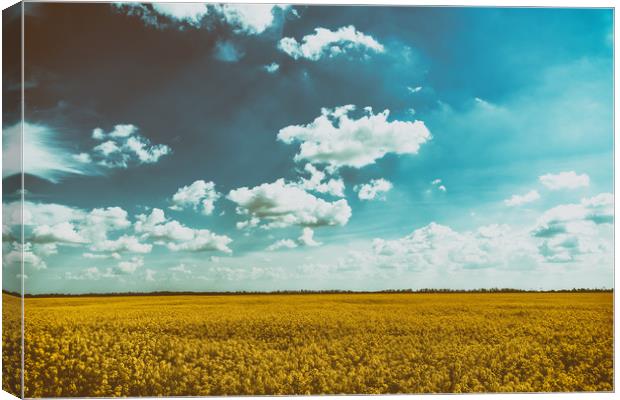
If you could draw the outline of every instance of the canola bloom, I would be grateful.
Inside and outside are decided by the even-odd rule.
[[[25,299],[25,393],[26,397],[205,395],[360,393],[390,393],[578,391],[613,391],[613,293],[523,293],[439,294],[395,293],[391,294],[339,294],[38,298]],[[3,337],[3,344],[11,343],[11,338]]]

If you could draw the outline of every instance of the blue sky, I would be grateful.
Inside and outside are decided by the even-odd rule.
[[[19,288],[19,253],[23,250],[27,293],[177,290],[386,289],[436,287],[455,288],[510,287],[531,288],[613,287],[613,13],[610,9],[373,7],[171,4],[31,4],[26,5],[25,209],[25,246],[16,243],[19,227],[19,165],[12,156],[19,148],[19,115],[13,111],[4,114],[3,278],[7,289]]]

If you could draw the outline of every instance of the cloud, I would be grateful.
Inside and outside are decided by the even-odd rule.
[[[112,270],[112,268],[108,268],[103,271],[96,267],[91,267],[75,272],[71,271],[65,272],[64,276],[63,276],[65,280],[77,280],[75,281],[88,280],[92,281],[95,280],[99,280],[103,278],[114,278],[118,277],[118,273]]]
[[[382,178],[379,179],[374,179],[365,184],[359,185],[354,187],[354,191],[358,191],[358,196],[360,200],[374,200],[379,194],[386,193],[391,190],[393,186],[392,183]]]
[[[98,254],[90,253],[87,252],[82,254],[83,257],[89,259],[115,259],[119,260],[121,257],[119,253],[102,254]]]
[[[118,272],[128,274],[133,274],[136,270],[140,268],[144,265],[144,261],[142,257],[134,257],[127,261],[122,261],[118,263],[117,270]]]
[[[271,64],[265,65],[263,67],[267,73],[273,74],[276,73],[279,69],[279,64],[272,62]]]
[[[224,62],[228,62],[230,63],[239,61],[245,54],[242,50],[237,47],[233,42],[229,41],[219,41],[216,43],[214,57],[218,60]]]
[[[314,232],[311,228],[307,227],[303,228],[301,236],[298,238],[298,242],[302,245],[304,246],[313,247],[321,245],[322,243],[314,240]]]
[[[603,193],[594,197],[582,199],[580,203],[558,205],[544,212],[531,232],[532,236],[543,240],[538,248],[548,262],[570,262],[577,261],[583,254],[604,253],[609,251],[612,235],[611,231],[614,218],[613,209],[613,195],[609,193]]]
[[[201,3],[152,3],[151,5],[156,12],[160,14],[179,21],[183,21],[193,25],[199,25],[200,20],[208,13],[207,4]]]
[[[150,164],[158,162],[160,158],[171,153],[171,148],[163,144],[152,145],[149,139],[138,133],[139,131],[138,127],[132,124],[118,124],[114,126],[113,130],[107,133],[100,128],[95,128],[92,134],[92,138],[97,141],[101,141],[101,143],[93,147],[91,153],[81,153],[76,157],[80,158],[82,163],[86,163],[88,159],[97,166],[108,169],[121,168],[127,168],[131,164]]]
[[[283,239],[278,241],[267,247],[267,251],[274,251],[282,248],[286,248],[290,249],[298,247],[297,246],[297,245],[293,240],[289,239]]]
[[[322,108],[320,116],[307,125],[291,125],[280,130],[277,136],[278,140],[288,144],[300,142],[300,150],[295,156],[295,161],[306,160],[313,164],[327,164],[330,168],[335,169],[345,166],[359,168],[372,164],[377,160],[389,153],[402,154],[417,154],[421,145],[431,139],[431,134],[422,121],[388,121],[389,109],[375,115],[369,107],[364,108],[365,115],[357,119],[352,119],[347,116],[357,108],[353,104],[331,109]]]
[[[152,249],[152,244],[142,243],[136,237],[128,235],[123,235],[113,240],[106,240],[94,243],[91,247],[91,250],[114,253],[124,252],[137,253],[150,253]]]
[[[165,245],[169,250],[176,251],[221,251],[227,253],[232,252],[227,245],[233,241],[228,236],[222,235],[218,235],[206,229],[193,229],[185,226],[177,221],[167,219],[164,214],[163,210],[154,207],[149,215],[143,214],[137,216],[137,220],[134,225],[134,230],[145,238],[155,240],[155,243]]]
[[[201,213],[205,215],[212,215],[214,208],[214,203],[220,198],[221,194],[216,191],[214,182],[206,182],[203,180],[197,180],[190,185],[179,188],[177,192],[173,195],[172,200],[173,205],[168,208],[174,210],[182,210],[190,207],[197,211],[200,210]]]
[[[92,174],[92,170],[79,159],[80,155],[74,155],[65,144],[58,139],[59,135],[57,131],[43,124],[24,122],[23,127],[23,148],[22,144],[22,125],[18,123],[3,130],[3,178],[22,173],[22,149],[23,151],[23,172],[56,183],[66,176]]]
[[[271,183],[265,183],[252,188],[244,187],[232,190],[228,194],[227,198],[237,204],[237,213],[247,217],[246,224],[242,227],[257,226],[261,221],[263,229],[280,228],[294,225],[307,226],[323,226],[346,225],[351,215],[351,209],[345,199],[331,202],[318,198],[299,187],[294,183],[286,183],[283,178]]]
[[[20,268],[22,260],[25,268],[31,268],[35,270],[40,270],[47,269],[47,265],[43,260],[43,259],[33,252],[33,247],[31,243],[24,243],[23,245],[18,242],[13,242],[10,250],[5,252],[3,247],[3,266],[6,267],[13,266]]]
[[[31,241],[35,243],[85,243],[86,241],[75,229],[74,225],[69,222],[63,222],[52,226],[46,225],[39,225],[34,228]]]
[[[523,195],[514,195],[509,198],[504,200],[504,205],[511,207],[518,206],[532,202],[541,198],[539,194],[536,190],[532,190],[527,193]]]
[[[291,37],[282,38],[278,44],[279,49],[296,60],[301,58],[316,61],[324,57],[330,58],[347,53],[354,52],[365,54],[370,52],[381,53],[385,51],[384,46],[372,37],[356,30],[355,26],[351,26],[342,27],[335,31],[319,27],[315,29],[315,33],[304,36],[300,42]]]
[[[287,10],[290,6],[286,5],[270,4],[218,4],[212,6],[215,12],[221,16],[229,25],[233,27],[235,33],[241,33],[250,35],[254,35],[262,33],[276,23],[274,12],[278,10]]]
[[[570,189],[576,189],[582,187],[588,187],[590,182],[589,176],[585,173],[580,175],[576,174],[573,170],[568,172],[563,172],[556,174],[546,174],[539,177],[540,182],[545,186],[551,190]]]
[[[502,268],[522,269],[535,267],[538,262],[536,246],[529,236],[515,231],[505,225],[492,225],[480,227],[477,231],[469,231],[462,233],[455,231],[449,227],[434,222],[424,227],[414,230],[411,234],[399,239],[392,240],[378,239],[373,240],[373,255],[370,259],[378,269],[394,269],[404,271],[410,270],[417,271],[430,269],[438,272],[442,271],[446,272],[461,269]]]
[[[133,16],[137,16],[147,25],[163,29],[175,25],[180,28],[184,25],[196,28],[209,25],[203,24],[203,20],[210,16],[219,20],[232,27],[234,32],[238,34],[253,35],[260,34],[276,24],[279,20],[278,10],[284,11],[290,9],[289,5],[253,4],[216,4],[194,3],[151,3],[150,5],[138,3],[117,3],[113,5],[119,10]]]
[[[319,170],[308,162],[304,167],[304,171],[310,174],[310,178],[300,178],[299,185],[303,190],[315,191],[319,193],[326,193],[338,197],[345,197],[344,193],[345,185],[341,178],[332,178],[327,181],[325,172]]]

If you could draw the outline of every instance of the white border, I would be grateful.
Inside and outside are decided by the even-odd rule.
[[[587,8],[598,7],[615,9],[617,1],[587,0],[566,0],[562,1],[554,0],[526,1],[504,0],[499,1],[483,0],[465,0],[455,1],[427,0],[423,1],[415,0],[404,1],[400,0],[309,0],[303,1],[282,2],[287,4],[340,5],[376,5],[415,6],[462,6],[485,7],[538,7]],[[543,400],[552,399],[568,400],[599,399],[613,399],[617,397],[615,393],[553,393],[549,394],[535,393],[528,394],[463,394],[459,395],[449,394],[433,395],[429,394],[419,395],[389,395],[380,397],[406,400],[431,399],[435,398],[444,399],[506,399],[510,400],[537,399]],[[307,399],[342,398],[343,396],[278,396],[278,398],[289,399]],[[617,352],[614,352],[614,384],[618,384],[619,357]],[[618,182],[617,166],[618,154],[614,151],[614,195]],[[614,295],[614,332],[618,332],[618,325],[616,297]],[[268,1],[242,0],[228,0],[229,3],[274,3]],[[16,3],[14,0],[0,0],[0,8],[4,9]],[[16,399],[15,397],[0,390],[0,400]],[[614,78],[618,73],[618,62],[614,44]],[[236,397],[228,396],[227,399],[261,399],[266,398],[256,396]],[[345,399],[367,400],[369,396],[344,396]],[[616,140],[618,136],[617,121],[614,117],[614,150]],[[616,86],[614,79],[614,116],[618,112],[618,104],[615,100]],[[614,288],[620,287],[620,281],[619,274],[614,274]],[[100,2],[95,0],[70,0],[64,2]],[[614,38],[618,37],[618,32],[614,14]],[[617,234],[618,225],[614,223],[614,240]],[[2,71],[2,55],[0,51],[0,75]],[[165,2],[188,2],[181,0],[168,0]],[[168,397],[168,399],[188,399],[183,397]],[[140,399],[157,399],[152,397],[143,397]],[[0,195],[2,192],[2,184],[0,180]],[[614,245],[614,260],[617,253]],[[0,44],[2,40],[2,33],[0,29]],[[0,357],[0,372],[2,362]]]

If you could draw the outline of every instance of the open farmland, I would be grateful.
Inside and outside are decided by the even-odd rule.
[[[364,393],[579,391],[613,391],[613,313],[612,293],[442,293],[253,295],[26,298],[25,396],[29,397],[68,396],[104,396]],[[5,334],[3,344],[12,341]]]

